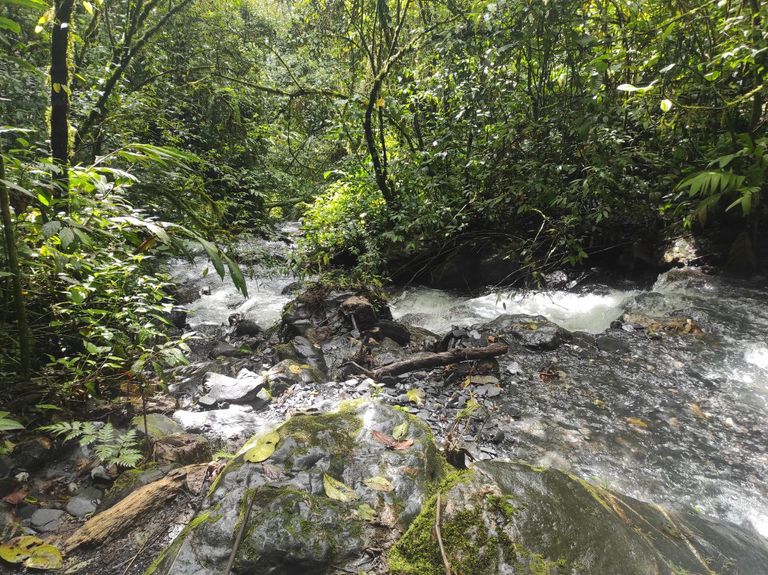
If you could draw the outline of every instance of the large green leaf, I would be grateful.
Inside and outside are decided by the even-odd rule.
[[[46,10],[49,8],[49,4],[42,0],[0,0],[0,5],[14,5],[37,10]]]

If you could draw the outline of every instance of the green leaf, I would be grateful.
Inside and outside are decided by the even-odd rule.
[[[14,5],[37,10],[46,10],[50,7],[45,1],[41,0],[0,0],[0,5]]]
[[[425,397],[425,393],[422,389],[415,388],[407,390],[406,394],[409,400],[416,405],[422,405],[424,401]]]
[[[45,543],[42,539],[34,536],[23,536],[11,540],[1,545],[0,546],[0,558],[9,563],[16,564],[21,563],[31,556],[35,548],[39,547]]]
[[[45,223],[41,226],[41,230],[43,237],[47,239],[58,233],[62,226],[62,221],[53,220]]]
[[[323,475],[323,484],[326,495],[331,499],[344,502],[350,502],[359,499],[360,497],[355,491],[355,490],[325,473]]]
[[[62,229],[59,233],[59,237],[61,241],[62,248],[65,250],[70,246],[75,239],[75,235],[71,228],[66,227]]]
[[[24,425],[12,419],[8,418],[9,412],[5,411],[0,411],[0,431],[7,431],[25,429]]]
[[[88,13],[92,15],[93,15],[94,11],[92,4],[88,1],[87,0],[83,0],[82,2],[83,6]]]
[[[222,253],[222,257],[228,268],[233,282],[236,288],[241,292],[244,297],[248,298],[248,291],[245,279],[241,269],[233,260]]]
[[[668,99],[663,99],[660,103],[660,108],[664,113],[668,112],[672,109],[673,103]]]
[[[392,434],[393,439],[400,441],[404,440],[407,437],[409,429],[409,424],[407,421],[395,427]]]
[[[11,19],[4,17],[0,17],[0,29],[4,29],[9,30],[17,34],[21,34],[21,26],[15,21]]]
[[[218,248],[212,243],[198,236],[196,239],[205,250],[209,260],[211,262],[219,276],[223,279],[225,276],[225,269]]]
[[[392,484],[387,478],[379,476],[364,479],[363,483],[372,490],[384,492],[390,492],[394,490],[394,488]]]
[[[63,558],[59,549],[50,544],[45,544],[34,548],[29,558],[26,560],[25,565],[28,569],[47,570],[57,570],[63,568]]]
[[[246,462],[257,463],[267,460],[274,452],[280,440],[280,434],[276,431],[263,435],[256,439],[255,445],[248,450],[243,457]]]
[[[618,91],[631,92],[635,92],[639,89],[638,88],[631,84],[622,84],[616,87]]]

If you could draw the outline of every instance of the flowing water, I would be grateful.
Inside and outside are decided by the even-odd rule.
[[[598,286],[577,292],[493,293],[473,299],[417,287],[406,291],[393,301],[394,316],[441,333],[452,327],[484,322],[503,313],[542,315],[571,331],[601,334],[625,311],[659,317],[684,315],[697,321],[705,331],[705,336],[672,335],[653,340],[645,334],[613,330],[606,332],[629,345],[629,354],[597,351],[592,338],[580,337],[553,353],[521,351],[501,361],[506,388],[495,416],[514,438],[501,446],[499,454],[565,468],[613,489],[648,501],[690,505],[710,515],[749,525],[768,537],[768,445],[768,290],[763,286],[703,275],[694,270],[674,270],[661,276],[650,290],[615,290]],[[550,380],[537,375],[545,366],[561,375]]]
[[[504,440],[495,446],[497,455],[557,466],[639,499],[661,503],[691,505],[705,513],[752,527],[768,537],[768,288],[763,284],[734,281],[685,269],[664,273],[650,290],[617,290],[601,286],[581,287],[576,291],[537,291],[522,293],[488,293],[477,298],[423,288],[410,288],[393,297],[391,308],[396,319],[442,334],[454,327],[483,323],[503,313],[542,315],[576,334],[572,342],[552,352],[517,351],[501,360],[503,394],[493,399],[493,425],[506,432]],[[228,316],[238,312],[266,327],[279,319],[280,310],[292,297],[281,293],[295,278],[256,268],[248,283],[250,296],[244,299],[231,284],[212,274],[200,280],[205,263],[175,262],[172,270],[178,281],[194,283],[207,293],[189,305],[191,326],[226,324]],[[678,335],[649,336],[645,331],[609,328],[625,311],[659,317],[684,314],[698,322],[705,332],[704,336]],[[621,341],[629,351],[601,351],[595,344],[595,333]],[[285,241],[259,242],[259,250],[282,257],[290,249]],[[543,371],[558,373],[556,378],[541,377]],[[285,227],[285,233],[295,233],[295,227]]]

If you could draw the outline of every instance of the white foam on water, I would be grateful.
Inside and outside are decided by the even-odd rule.
[[[626,303],[639,292],[612,290],[606,293],[592,293],[582,294],[560,291],[535,291],[504,293],[496,292],[468,300],[437,290],[422,288],[416,288],[407,291],[392,302],[393,316],[398,319],[408,315],[405,319],[410,323],[438,333],[447,332],[453,325],[464,326],[491,320],[502,314],[516,314],[541,315],[570,331],[584,331],[590,333],[600,333],[609,327],[611,322],[622,315]]]

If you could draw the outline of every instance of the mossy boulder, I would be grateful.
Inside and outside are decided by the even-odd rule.
[[[671,511],[602,489],[558,470],[535,468],[524,464],[484,461],[441,490],[439,527],[446,555],[454,571],[466,575],[517,574],[542,575],[687,575],[763,574],[768,563],[768,543],[756,533],[728,523],[716,521],[689,511]],[[438,498],[431,498],[420,515],[388,554],[389,573],[399,575],[445,575],[444,561],[434,536]]]
[[[185,532],[155,565],[152,572],[166,575],[221,574],[226,565],[238,533],[242,530],[242,539],[235,556],[233,573],[331,573],[336,569],[363,570],[370,559],[366,549],[388,547],[421,511],[429,495],[444,479],[445,467],[427,426],[416,418],[385,405],[369,401],[343,403],[337,411],[319,415],[296,415],[266,436],[249,440],[239,455],[226,468],[211,489],[204,511],[207,518]]]

